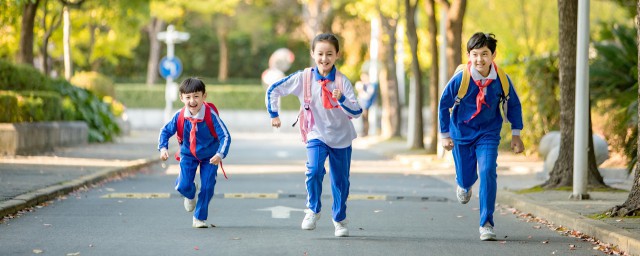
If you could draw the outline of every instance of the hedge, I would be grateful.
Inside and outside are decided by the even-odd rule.
[[[59,93],[48,91],[23,91],[19,92],[11,91],[0,91],[0,110],[4,114],[0,118],[0,122],[24,122],[47,121],[56,121],[62,119],[62,98]]]
[[[265,110],[265,91],[263,87],[259,85],[248,85],[208,85],[206,89],[207,95],[207,101],[213,102],[218,108],[224,109]],[[161,85],[157,85],[149,87],[143,84],[116,84],[116,98],[128,108],[165,108],[165,86]],[[287,110],[294,110],[300,107],[299,100],[292,96],[282,97],[282,109]],[[173,102],[173,108],[180,108],[185,105],[179,99]]]
[[[14,64],[0,58],[0,90],[5,90],[24,91],[31,90],[52,91],[53,89],[50,85],[46,76],[36,69],[30,66],[21,64]]]
[[[20,117],[19,113],[18,100],[18,96],[15,92],[9,91],[0,91],[0,113],[3,113],[0,116],[0,123],[8,123],[19,122]]]

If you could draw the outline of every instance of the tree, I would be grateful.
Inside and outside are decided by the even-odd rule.
[[[44,31],[44,34],[42,38],[42,44],[40,48],[41,54],[42,64],[42,70],[44,74],[48,75],[51,71],[51,67],[49,61],[49,54],[48,50],[49,46],[49,41],[53,33],[60,25],[62,20],[60,11],[56,12],[55,11],[49,22],[47,18],[49,12],[48,5],[50,0],[45,0],[43,7],[43,16],[41,20],[41,26]],[[52,24],[47,25],[48,22]]]
[[[614,217],[619,216],[636,216],[638,211],[640,211],[640,166],[636,161],[635,166],[634,183],[626,201],[621,205],[613,207],[610,211],[610,216]],[[640,63],[640,1],[637,1],[635,23],[636,21],[636,42],[638,51],[637,58],[638,63]],[[640,104],[637,104],[640,100],[640,88],[636,83],[638,96],[637,97],[636,106],[637,111],[636,116],[636,134],[640,131],[640,110]],[[636,146],[636,160],[640,159],[640,150],[637,150],[640,146],[640,136],[636,136],[637,142]],[[640,81],[640,69],[637,69],[637,80],[635,81]]]
[[[439,126],[437,121],[438,119],[439,85],[439,76],[438,72],[439,68],[437,37],[437,23],[435,13],[435,0],[425,0],[425,9],[429,22],[428,29],[429,33],[428,34],[431,56],[431,67],[429,75],[429,97],[430,95],[429,105],[431,112],[432,122],[430,123],[431,127],[429,136],[430,140],[427,145],[426,152],[428,154],[437,154],[437,145]]]
[[[161,19],[154,16],[144,29],[148,33],[150,47],[149,52],[149,56],[147,64],[146,86],[152,86],[158,78],[158,71],[157,73],[160,58],[161,42],[157,38],[158,33],[164,28],[165,22]]]
[[[576,57],[577,41],[577,19],[578,3],[574,0],[558,0],[559,26],[559,76],[561,95],[560,129],[561,137],[560,148],[558,158],[551,172],[548,180],[541,187],[548,189],[573,185],[574,133],[575,100]],[[588,163],[589,168],[588,173],[588,184],[592,187],[606,187],[595,163],[595,156],[592,150],[589,150]],[[593,149],[592,132],[590,128],[589,137],[589,147]]]
[[[382,103],[382,137],[386,138],[401,137],[400,123],[401,125],[401,110],[400,106],[396,74],[395,59],[396,55],[395,50],[396,40],[395,36],[399,19],[399,11],[395,11],[387,5],[383,11],[378,1],[377,6],[382,27],[388,41],[383,44],[382,50],[385,54],[383,56],[385,68],[381,72],[380,86]],[[395,5],[396,9],[399,9],[399,1]]]
[[[404,0],[406,11],[405,15],[407,24],[406,32],[410,47],[412,59],[411,64],[411,76],[413,77],[413,81],[410,85],[411,94],[410,103],[409,117],[413,122],[408,122],[414,124],[407,128],[411,129],[408,133],[413,135],[409,144],[411,149],[424,149],[424,139],[422,107],[423,103],[422,82],[422,74],[418,57],[418,41],[417,30],[415,20],[415,14],[417,9],[418,1],[416,1],[413,5],[411,0]]]
[[[463,19],[465,14],[467,2],[466,0],[455,0],[451,3],[447,0],[438,0],[443,4],[447,11],[446,36],[448,43],[446,53],[448,66],[447,71],[449,77],[452,76],[456,68],[462,61],[462,55],[461,51],[462,41],[462,37]]]
[[[22,23],[20,37],[19,51],[18,58],[18,62],[21,63],[33,66],[33,56],[34,34],[34,29],[35,17],[40,0],[28,0],[30,1],[25,1],[23,9],[22,18]]]

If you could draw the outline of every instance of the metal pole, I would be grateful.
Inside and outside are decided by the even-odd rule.
[[[588,165],[588,151],[589,107],[589,90],[588,81],[589,75],[588,58],[589,36],[589,0],[578,0],[578,20],[577,43],[576,84],[575,107],[574,149],[573,191],[571,198],[578,200],[586,199],[590,198],[586,190],[587,185]]]
[[[439,95],[441,95],[449,79],[447,72],[447,65],[446,50],[447,46],[446,29],[447,11],[445,8],[441,8],[440,22],[440,26],[439,28],[440,32],[440,36],[441,42],[439,52],[440,57],[439,60]],[[442,146],[440,132],[438,132],[437,152],[437,156],[440,158],[444,157],[444,150]],[[438,123],[440,118],[438,116]]]

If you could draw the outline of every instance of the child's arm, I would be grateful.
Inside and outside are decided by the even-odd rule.
[[[226,126],[220,117],[214,111],[210,110],[211,111],[212,119],[216,133],[218,137],[219,142],[219,146],[215,155],[211,158],[210,163],[217,164],[223,159],[227,156],[230,147],[231,141],[231,137],[229,132]]]
[[[177,129],[176,124],[177,126],[177,118],[180,112],[178,111],[170,121],[164,125],[160,132],[158,140],[158,149],[160,152],[160,157],[163,161],[167,160],[169,156],[168,151],[168,142],[171,137],[176,133]]]
[[[353,118],[358,118],[362,113],[362,109],[357,100],[351,84],[349,80],[345,77],[342,78],[344,82],[343,89],[345,91],[341,91],[338,89],[333,89],[332,96],[337,99],[344,113]]]
[[[265,101],[266,107],[271,117],[274,118],[279,116],[278,112],[279,108],[279,98],[290,94],[294,94],[299,98],[303,97],[303,92],[302,77],[303,71],[299,71],[284,78],[273,84],[267,89],[265,97]]]
[[[509,83],[510,83],[509,88],[509,98],[507,102],[507,114],[506,118],[508,119],[511,124],[512,134],[511,148],[515,153],[519,153],[523,152],[525,148],[520,136],[521,131],[523,127],[522,109],[520,101],[513,85],[509,77],[507,76]]]
[[[449,132],[450,130],[450,126],[451,114],[450,109],[454,107],[456,96],[457,98],[457,92],[460,86],[459,84],[462,76],[461,73],[463,72],[459,72],[460,74],[451,78],[444,89],[439,102],[439,122],[440,132],[443,139],[450,138]],[[443,146],[446,148],[449,143],[444,143],[449,141],[443,141]]]

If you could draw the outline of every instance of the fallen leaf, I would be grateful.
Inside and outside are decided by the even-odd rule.
[[[241,238],[239,237],[236,237],[232,238],[232,240],[241,240]]]
[[[195,250],[199,250],[199,247],[197,246],[194,247]]]
[[[462,215],[458,215],[457,218],[462,218],[463,216]]]
[[[70,256],[79,256],[80,254],[80,252],[76,252],[74,253],[68,253],[65,255]]]
[[[209,225],[213,228],[217,227],[213,224],[211,224]]]
[[[547,240],[542,241],[543,244],[547,244],[550,242]]]
[[[383,211],[382,210],[374,210],[374,213],[378,213]]]
[[[620,219],[617,219],[616,222],[622,222],[624,220]]]
[[[53,225],[51,224],[43,224],[43,226],[47,227],[51,227]]]
[[[479,208],[472,208],[473,211],[479,211]]]
[[[43,250],[39,249],[33,249],[32,253],[33,252],[35,254],[39,254],[45,252]]]
[[[116,190],[112,188],[105,188],[105,190],[106,190],[110,192],[112,192]]]
[[[532,237],[533,236],[528,236],[528,239],[531,239]]]
[[[575,250],[576,248],[576,246],[572,244],[569,245],[570,249],[571,250]]]
[[[506,241],[502,241],[499,243],[503,244],[506,244]]]
[[[533,226],[534,229],[541,229],[541,226],[537,225]]]

